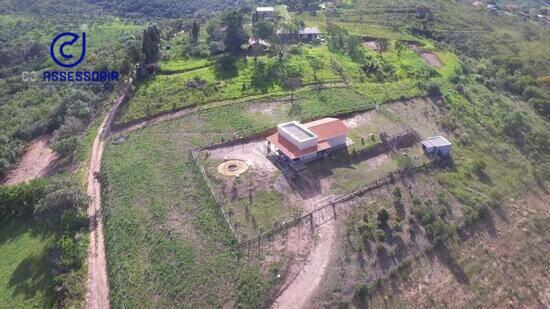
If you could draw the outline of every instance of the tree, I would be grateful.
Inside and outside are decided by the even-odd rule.
[[[160,32],[156,25],[153,25],[144,30],[143,34],[142,51],[145,56],[145,64],[153,63],[157,62],[160,56]]]
[[[320,59],[316,57],[312,56],[308,56],[307,59],[309,63],[309,64],[313,71],[313,75],[316,82],[318,82],[317,75],[318,71],[319,71],[324,68],[325,63]]]
[[[380,224],[380,226],[383,226],[387,225],[387,221],[389,220],[390,216],[388,212],[385,208],[381,208],[378,212],[377,218]]]
[[[80,190],[79,186],[71,179],[67,177],[63,177],[61,178],[55,178],[45,187],[45,194],[36,207],[34,211],[37,217],[37,218],[54,227],[60,227],[60,224],[64,221],[68,221],[67,217],[78,218],[83,225],[86,217],[85,210],[89,202],[89,199],[86,193]],[[70,220],[72,225],[79,220]],[[62,219],[64,215],[66,219]]]
[[[378,49],[379,57],[382,57],[382,53],[387,50],[388,46],[388,41],[383,39],[379,39],[376,44]]]
[[[291,77],[285,80],[285,87],[290,89],[291,91],[291,104],[294,104],[294,91],[302,86],[302,79],[298,77]]]
[[[395,187],[393,191],[392,190],[392,194],[396,202],[400,202],[402,197],[402,195],[401,191],[399,187]]]
[[[401,61],[400,59],[402,52],[405,48],[405,45],[400,41],[396,41],[395,44],[395,48],[397,52],[397,56],[399,61]]]
[[[191,33],[190,31],[191,40],[196,43],[197,41],[198,43],[200,32],[200,25],[197,20],[194,20],[192,26]]]
[[[275,32],[273,23],[268,22],[264,21],[260,21],[256,23],[255,23],[253,27],[253,34],[255,38],[260,39],[267,40],[271,40]]]
[[[225,35],[224,42],[226,49],[226,51],[233,55],[237,55],[241,53],[242,49],[242,45],[246,42],[247,36],[243,28],[244,18],[242,13],[238,11],[230,11],[223,16],[222,20],[222,24],[226,27],[225,31]]]

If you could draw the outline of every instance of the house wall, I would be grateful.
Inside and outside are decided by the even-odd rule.
[[[447,145],[449,146],[444,146],[436,147],[440,154],[444,156],[448,156],[450,153],[451,149],[451,145]]]
[[[340,136],[334,137],[326,141],[332,146],[330,147],[334,148],[340,147],[346,144],[346,136],[345,134]]]

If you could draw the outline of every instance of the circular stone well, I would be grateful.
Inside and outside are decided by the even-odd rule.
[[[219,165],[218,168],[218,172],[223,175],[226,176],[238,176],[243,173],[247,171],[248,167],[247,163],[241,160],[227,160]]]

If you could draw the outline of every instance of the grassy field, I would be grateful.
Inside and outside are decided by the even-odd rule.
[[[189,161],[188,152],[191,145],[174,123],[169,123],[134,133],[121,145],[108,145],[104,158],[105,182],[104,196],[106,248],[111,291],[111,304],[115,307],[125,306],[136,307],[166,307],[175,303],[198,307],[207,306],[218,307],[224,305],[258,307],[262,302],[267,284],[266,278],[260,274],[256,262],[246,263],[241,260],[232,235],[196,166]]]
[[[137,92],[118,118],[116,123],[124,123],[161,113],[210,102],[262,96],[289,93],[282,82],[268,74],[280,69],[276,57],[260,56],[256,64],[250,56],[247,61],[238,60],[234,71],[230,72],[221,69],[215,58],[201,59],[173,59],[160,62],[161,73],[139,84]],[[394,76],[392,80],[381,82],[366,78],[361,71],[361,66],[345,55],[329,51],[326,45],[303,45],[299,54],[292,54],[283,61],[282,70],[303,76],[302,82],[306,84],[315,82],[315,75],[319,81],[337,81],[345,77],[351,79],[354,88],[368,97],[371,102],[381,103],[386,101],[417,96],[424,93],[418,87],[418,81],[428,79],[430,75],[439,78],[446,79],[455,72],[458,62],[456,56],[446,51],[437,52],[444,65],[436,71],[432,68],[410,48],[405,47],[399,56],[391,41],[389,50],[381,54],[365,49],[366,54],[393,68]],[[314,74],[309,62],[309,56],[320,60],[324,67]],[[342,67],[342,73],[337,73],[336,67]],[[199,87],[194,84],[201,80]]]
[[[54,238],[44,231],[37,229],[38,224],[31,219],[11,219],[10,221],[0,220],[0,266],[0,308],[46,308],[53,307],[54,295],[54,287],[53,277],[47,256],[48,248]]]

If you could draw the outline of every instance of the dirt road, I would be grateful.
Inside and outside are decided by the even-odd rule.
[[[120,129],[114,130],[113,134],[125,134],[145,127],[149,127],[166,121],[177,119],[192,115],[199,112],[203,112],[212,109],[227,106],[234,104],[238,104],[254,102],[255,100],[251,98],[239,98],[241,99],[224,100],[211,102],[201,106],[182,109],[163,114],[139,121],[136,123]],[[348,86],[344,83],[336,82],[334,83],[327,83],[322,85],[323,89],[342,88]],[[311,85],[295,91],[295,95],[304,91],[314,89],[315,85]],[[286,101],[275,100],[277,101],[264,102],[270,104],[288,103],[288,100]],[[259,98],[256,100],[260,101],[267,98]]]
[[[302,308],[306,306],[309,299],[313,294],[320,283],[323,275],[330,259],[331,248],[334,240],[334,221],[331,220],[319,227],[319,240],[311,252],[302,271],[294,278],[290,278],[290,282],[276,300],[272,306],[273,309]]]
[[[9,185],[13,185],[29,181],[36,178],[48,176],[56,164],[58,156],[53,150],[49,148],[49,142],[52,135],[46,134],[34,140],[28,145],[24,154],[21,159],[14,168],[10,170],[5,178],[2,182],[2,184]]]
[[[90,219],[90,238],[87,261],[88,263],[88,271],[86,301],[86,308],[101,309],[109,308],[109,289],[107,277],[106,260],[104,246],[103,225],[101,211],[101,190],[99,181],[95,176],[100,172],[102,154],[103,154],[105,140],[108,135],[108,131],[111,123],[118,108],[124,100],[126,95],[126,91],[118,97],[100,126],[96,137],[93,144],[90,165],[88,169],[87,182],[88,185],[87,192],[91,200],[88,210],[88,215]]]

